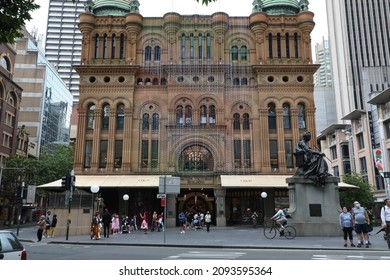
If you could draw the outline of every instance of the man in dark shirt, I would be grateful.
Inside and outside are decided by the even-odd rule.
[[[111,222],[112,222],[111,218],[111,214],[109,212],[107,208],[104,211],[103,215],[102,213],[102,221],[103,225],[104,237],[109,238],[110,228]]]

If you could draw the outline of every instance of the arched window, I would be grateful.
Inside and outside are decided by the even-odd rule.
[[[185,124],[188,125],[192,125],[192,107],[189,105],[188,104],[185,108]]]
[[[244,113],[243,116],[243,130],[249,130],[250,128],[250,124],[249,115],[248,113]]]
[[[118,130],[122,130],[124,127],[124,106],[123,104],[119,104],[117,107],[116,118],[116,129]]]
[[[143,85],[143,79],[142,78],[138,78],[137,81],[137,85]]]
[[[159,115],[156,113],[155,112],[152,116],[152,130],[154,131],[159,130]]]
[[[290,105],[288,103],[284,103],[283,106],[283,116],[284,128],[287,129],[291,129],[291,122]]]
[[[295,58],[299,58],[299,54],[298,41],[298,33],[294,33],[294,48]]]
[[[210,33],[207,34],[206,45],[206,53],[207,59],[211,59],[211,37]]]
[[[236,112],[233,116],[233,129],[236,130],[240,130],[240,115],[237,113]]]
[[[116,34],[114,34],[112,35],[112,39],[111,54],[111,59],[114,59],[115,58],[116,42]]]
[[[207,124],[207,107],[204,105],[203,104],[200,108],[200,124]]]
[[[151,61],[151,48],[152,47],[149,46],[145,47],[145,61]]]
[[[108,129],[109,127],[109,120],[110,110],[110,106],[107,104],[105,104],[103,108],[102,123],[102,129]]]
[[[95,106],[94,104],[90,104],[88,107],[87,112],[87,129],[94,129],[94,114]]]
[[[158,78],[153,78],[152,85],[159,85],[159,81]]]
[[[277,51],[278,59],[281,59],[282,58],[281,47],[281,34],[279,33],[277,33]]]
[[[194,145],[184,149],[180,155],[179,160],[179,169],[185,171],[209,171],[213,170],[214,161],[211,152],[206,148],[198,145]]]
[[[181,58],[184,59],[185,57],[186,47],[185,49],[186,41],[185,34],[183,33],[181,37]]]
[[[9,61],[7,57],[3,56],[0,61],[0,65],[9,72],[11,71],[11,67]]]
[[[94,38],[94,58],[96,59],[98,58],[99,44],[99,36],[97,33]]]
[[[183,113],[183,108],[180,104],[178,107],[177,105],[176,112],[176,124],[178,125],[182,125],[184,124]]]
[[[120,49],[119,58],[122,59],[124,58],[124,53],[125,43],[125,39],[124,34],[121,34],[120,37]]]
[[[238,47],[236,46],[232,46],[231,51],[231,55],[232,61],[237,61],[238,59]]]
[[[145,81],[145,85],[149,85],[147,86],[151,85],[151,81],[150,78],[146,78]]]
[[[213,106],[212,104],[209,108],[209,123],[210,125],[214,125],[216,122],[216,112],[214,104]]]
[[[244,46],[241,46],[240,53],[240,60],[242,61],[246,61],[247,59],[247,48],[244,44]]]
[[[107,34],[104,34],[103,41],[103,59],[106,59],[107,53],[107,49],[108,39]]]
[[[190,59],[193,59],[194,57],[194,36],[192,32],[190,35]]]
[[[160,61],[161,51],[160,46],[155,46],[154,51],[154,61]]]
[[[6,102],[10,105],[14,107],[15,107],[15,96],[13,92],[9,92],[7,95],[7,97]]]
[[[150,114],[146,113],[144,115],[143,113],[142,129],[143,130],[149,130],[149,115]]]
[[[269,33],[268,36],[268,42],[269,54],[269,58],[271,58],[272,60],[273,56],[273,44],[272,39],[273,41],[272,34],[273,33]]]
[[[240,85],[240,79],[238,78],[234,78],[233,81],[233,85]]]
[[[305,105],[303,103],[299,103],[298,106],[298,127],[301,129],[305,129],[306,127],[306,122]]]
[[[241,79],[241,85],[247,85],[248,83],[248,81],[246,77],[245,77]]]
[[[161,78],[160,84],[162,85],[166,85],[167,83],[167,82],[166,78]]]
[[[290,58],[290,38],[289,33],[286,33],[285,35],[286,53],[286,57],[289,58]]]
[[[276,114],[275,105],[274,103],[270,103],[268,106],[268,123],[269,129],[276,129]]]
[[[198,38],[198,58],[201,59],[202,59],[203,51],[203,38],[201,33],[199,33]]]

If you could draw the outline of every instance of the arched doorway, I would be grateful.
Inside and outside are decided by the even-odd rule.
[[[184,194],[180,197],[178,197],[177,212],[178,213],[182,212],[192,214],[201,212],[205,214],[209,210],[212,215],[212,220],[214,221],[215,214],[214,211],[215,208],[214,203],[214,198],[212,194],[210,195],[205,192],[198,192],[194,191],[196,192],[191,192]]]

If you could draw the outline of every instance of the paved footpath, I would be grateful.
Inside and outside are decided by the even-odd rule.
[[[69,236],[67,241],[65,236],[59,236],[52,238],[43,238],[41,242],[47,243],[64,244],[74,244],[132,246],[159,246],[182,247],[211,248],[226,248],[267,249],[271,248],[278,249],[297,249],[338,250],[340,249],[353,250],[387,251],[390,253],[386,242],[383,238],[383,233],[375,234],[381,227],[376,227],[370,234],[370,240],[372,244],[369,248],[361,247],[363,248],[344,247],[343,235],[341,229],[338,237],[300,237],[298,233],[297,238],[290,240],[277,236],[273,239],[266,239],[263,233],[263,228],[259,227],[255,229],[248,227],[211,227],[210,233],[204,230],[187,230],[185,234],[180,234],[179,228],[169,228],[164,232],[149,232],[145,234],[141,231],[128,234],[120,234],[112,235],[108,238],[102,238],[99,240],[91,240],[88,235]],[[23,242],[37,242],[36,234],[37,228],[34,226],[20,226],[18,238]],[[16,235],[17,228],[11,228],[11,229]],[[353,242],[357,243],[356,235]]]

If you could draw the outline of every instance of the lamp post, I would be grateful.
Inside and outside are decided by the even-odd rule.
[[[128,194],[124,194],[123,197],[124,202],[125,200],[125,215],[128,216],[127,202],[129,199],[129,195]]]
[[[262,192],[261,195],[261,196],[263,200],[263,225],[265,226],[266,217],[265,214],[265,201],[267,197],[267,193],[266,192]]]
[[[91,220],[93,219],[95,208],[94,210],[95,203],[94,198],[95,194],[99,192],[100,188],[98,185],[91,185],[90,190],[92,194],[92,215]]]

